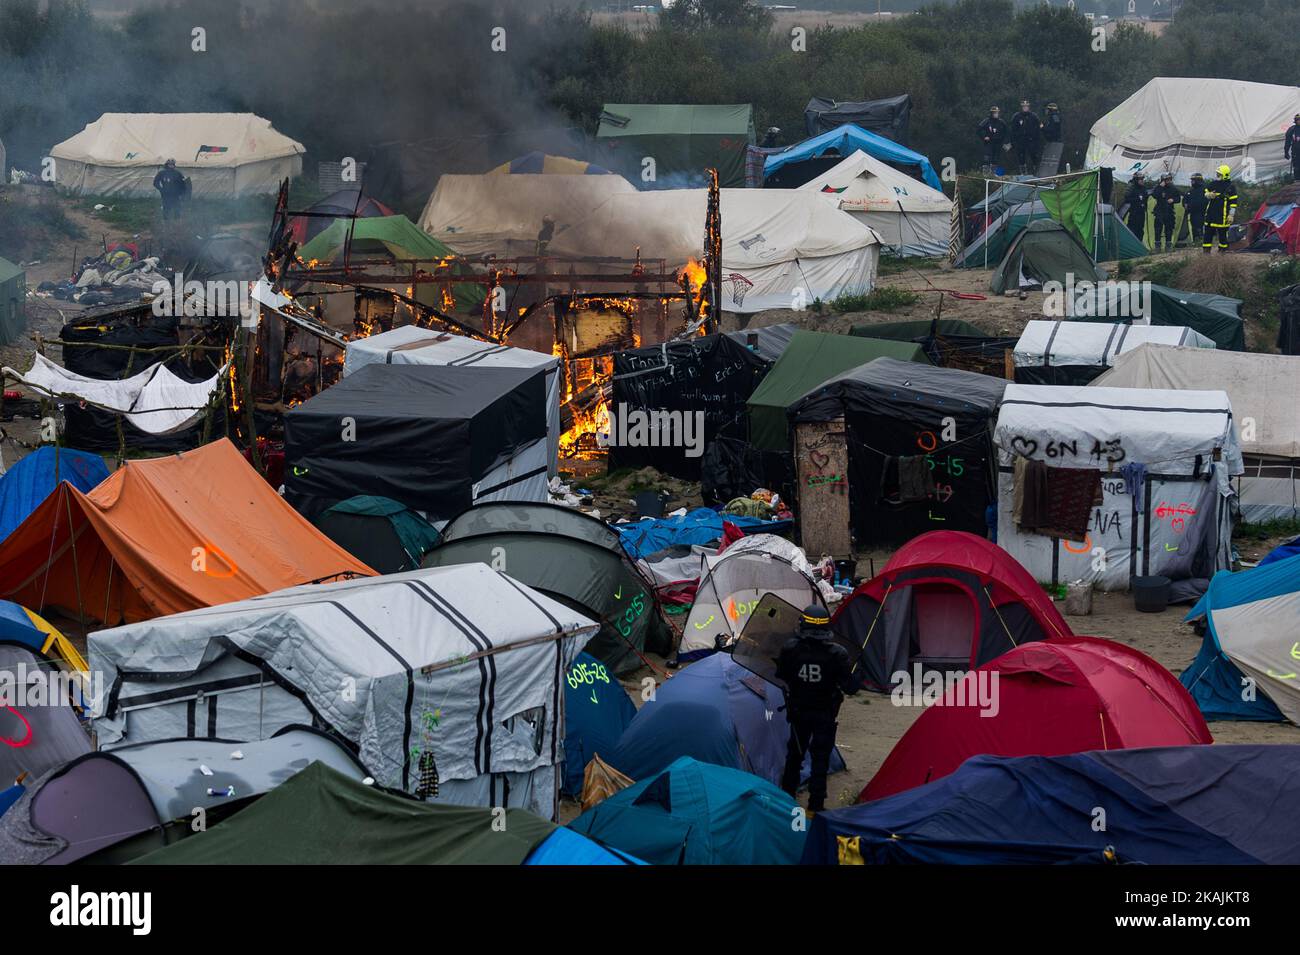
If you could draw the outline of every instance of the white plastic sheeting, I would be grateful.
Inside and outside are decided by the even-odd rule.
[[[1191,173],[1200,172],[1209,181],[1220,164],[1230,166],[1234,180],[1244,177],[1258,182],[1289,173],[1289,163],[1283,156],[1283,137],[1300,109],[1300,88],[1224,79],[1160,77],[1148,83],[1093,125],[1085,160],[1087,168],[1113,167],[1117,179],[1128,181],[1134,172],[1143,171],[1150,177],[1170,171],[1178,185],[1189,185]]]
[[[1231,402],[1245,463],[1245,473],[1236,481],[1242,518],[1254,522],[1300,516],[1300,357],[1255,353],[1177,348],[1152,344],[1123,355],[1110,370],[1094,381],[1093,386],[1192,390],[1210,383],[1225,390]]]
[[[117,380],[92,379],[71,372],[38,353],[29,372],[18,372],[8,366],[4,368],[5,374],[34,389],[54,397],[69,397],[83,400],[124,415],[132,425],[149,434],[162,435],[183,429],[197,422],[203,415],[226,370],[226,365],[209,379],[196,383],[186,382],[158,363],[129,378]]]
[[[94,702],[92,717],[102,746],[187,736],[187,726],[215,727],[219,736],[232,740],[269,738],[307,709],[323,724],[357,747],[359,757],[380,784],[416,793],[422,774],[437,771],[440,801],[501,806],[498,779],[512,779],[508,803],[553,818],[555,777],[564,731],[562,675],[599,626],[594,621],[480,563],[326,584],[304,585],[246,600],[96,632],[89,639],[90,668],[104,674],[105,693]]]
[[[1230,520],[1231,477],[1242,474],[1243,464],[1228,396],[1222,391],[1170,391],[1124,388],[1008,385],[993,437],[999,450],[998,543],[1041,581],[1061,584],[1083,579],[1109,591],[1127,589],[1133,576],[1164,575],[1174,580],[1207,577],[1230,566]],[[1100,470],[1104,503],[1092,509],[1084,541],[1069,541],[1021,531],[1014,522],[1014,460],[1018,456],[1053,466]],[[1134,496],[1122,470],[1132,464],[1144,465],[1145,471]]]
[[[1185,326],[1157,326],[1115,323],[1034,320],[1028,322],[1014,349],[1014,361],[1017,366],[1072,366],[1076,365],[1110,367],[1118,356],[1147,343],[1188,347],[1192,349],[1215,349],[1214,341]],[[1170,387],[1151,384],[1145,387]]]

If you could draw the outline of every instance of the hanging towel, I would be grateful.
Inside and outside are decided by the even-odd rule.
[[[1145,464],[1133,462],[1122,465],[1119,471],[1125,482],[1125,491],[1133,497],[1136,508],[1141,509],[1143,505],[1143,490],[1145,482],[1147,469]]]
[[[904,502],[916,502],[929,500],[935,488],[932,469],[925,455],[899,457],[898,465],[899,499]]]

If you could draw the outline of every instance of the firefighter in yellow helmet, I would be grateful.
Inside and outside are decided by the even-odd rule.
[[[1216,179],[1206,185],[1205,195],[1206,203],[1203,239],[1203,251],[1209,255],[1213,250],[1216,237],[1221,251],[1227,252],[1229,242],[1228,235],[1230,227],[1234,221],[1238,199],[1237,190],[1231,179],[1231,168],[1226,165],[1220,165]]]

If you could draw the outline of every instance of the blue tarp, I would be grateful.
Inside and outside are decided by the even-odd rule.
[[[612,851],[569,829],[560,827],[534,848],[523,864],[527,866],[540,865],[645,865],[638,859]]]
[[[734,524],[746,534],[763,533],[784,534],[792,528],[793,521],[771,521],[748,517],[725,515],[708,508],[696,508],[685,515],[609,525],[620,533],[624,550],[632,559],[638,559],[675,545],[706,545],[721,538],[723,521]]]
[[[1263,558],[1257,566],[1264,566],[1299,555],[1300,555],[1300,536],[1278,546]]]
[[[607,798],[569,824],[573,830],[653,865],[783,865],[798,862],[807,833],[795,830],[795,801],[775,786],[748,773],[682,758],[655,776]]]
[[[941,181],[927,157],[895,142],[851,124],[845,124],[825,133],[810,138],[766,158],[764,168],[765,177],[787,164],[817,158],[833,148],[843,157],[849,157],[857,148],[886,163],[919,168],[921,179],[933,188],[942,190]]]
[[[21,784],[14,784],[7,789],[0,791],[0,817],[25,793],[25,787]]]
[[[110,474],[102,458],[96,454],[46,445],[20,460],[0,477],[0,541],[6,537],[46,499],[60,481],[67,481],[83,492],[89,492]]]
[[[614,673],[585,651],[577,657],[566,673],[565,704],[565,758],[562,791],[565,795],[578,795],[582,790],[584,770],[591,758],[598,754],[605,758],[614,750],[623,732],[636,714],[636,708]]]
[[[1243,700],[1244,674],[1223,651],[1211,611],[1269,599],[1300,590],[1300,556],[1293,556],[1239,572],[1221,571],[1213,577],[1205,593],[1184,619],[1191,621],[1204,616],[1206,624],[1201,647],[1194,661],[1180,676],[1180,682],[1186,687],[1207,721],[1230,720],[1280,722],[1284,717],[1272,700],[1256,685],[1253,700]]]
[[[954,773],[932,783],[870,803],[817,814],[811,822],[803,862],[809,864],[857,863],[1030,864],[1097,862],[1106,848],[1112,846],[1120,862],[1177,865],[1300,863],[1300,828],[1293,823],[1300,810],[1300,745],[1203,745],[1084,753],[1055,757],[972,757]],[[1093,830],[1098,806],[1106,811],[1104,832]]]
[[[681,757],[747,771],[775,784],[780,784],[789,737],[782,690],[736,663],[728,653],[717,653],[685,668],[657,689],[655,697],[643,705],[612,752],[605,757],[606,762],[634,780],[647,779]],[[837,749],[832,755],[831,772],[844,770],[844,762]],[[811,760],[805,758],[803,778],[807,778]]]

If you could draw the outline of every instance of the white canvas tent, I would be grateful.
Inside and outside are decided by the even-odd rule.
[[[1242,473],[1242,459],[1234,428],[1232,409],[1226,392],[1010,384],[1004,393],[994,436],[999,451],[998,542],[1038,580],[1055,584],[1085,580],[1105,590],[1126,590],[1134,576],[1163,575],[1173,580],[1205,579],[1230,566],[1231,478]],[[1085,540],[1072,542],[1020,530],[1014,519],[1017,456],[1055,467],[1100,470],[1103,504],[1093,507]]]
[[[1128,181],[1134,172],[1143,171],[1151,178],[1170,171],[1177,185],[1189,185],[1191,173],[1201,172],[1209,181],[1219,165],[1229,165],[1236,180],[1249,170],[1252,181],[1265,181],[1289,173],[1289,164],[1283,157],[1283,138],[1296,113],[1300,112],[1300,88],[1225,79],[1158,77],[1149,82],[1093,125],[1085,160],[1087,168],[1113,167],[1117,179]]]
[[[276,192],[282,180],[301,174],[304,146],[273,129],[270,121],[249,113],[106,113],[77,134],[51,148],[50,155],[55,161],[55,185],[78,195],[158,197],[152,179],[168,158],[175,158],[178,170],[192,180],[192,194],[197,197],[228,198]]]
[[[481,564],[466,564],[379,577],[294,587],[250,599],[99,631],[88,638],[91,670],[103,674],[104,691],[91,710],[101,748],[196,735],[239,741],[263,740],[294,723],[324,726],[351,744],[380,784],[451,804],[517,807],[554,819],[564,725],[562,675],[599,627],[585,616]],[[436,798],[428,789],[437,780]]]
[[[1029,384],[1086,384],[1115,363],[1117,357],[1147,343],[1188,347],[1194,349],[1213,349],[1216,343],[1186,326],[1155,326],[1138,324],[1035,320],[1028,322],[1014,349],[1016,381]],[[1145,387],[1166,387],[1158,384]]]
[[[402,326],[383,333],[349,342],[346,349],[343,372],[345,377],[368,364],[410,364],[501,367],[545,367],[548,432],[548,475],[555,476],[557,467],[559,439],[561,435],[559,358],[525,349],[479,341],[465,337],[414,326]]]
[[[942,256],[947,254],[954,207],[953,203],[944,193],[858,150],[828,171],[804,184],[798,189],[816,192],[875,231],[888,251],[897,256]]]
[[[770,534],[754,534],[733,542],[721,555],[703,555],[698,566],[699,582],[695,600],[685,624],[679,650],[681,657],[713,651],[720,636],[727,645],[735,642],[753,610],[764,595],[773,594],[799,609],[814,603],[825,603],[802,549],[788,541]]]
[[[818,196],[801,190],[721,189],[723,310],[742,313],[810,305],[816,298],[828,303],[843,295],[871,292],[878,267],[880,240],[876,233]],[[679,268],[702,255],[707,207],[707,189],[635,192],[610,198],[579,224],[555,237],[550,249],[556,254],[577,256],[616,255],[631,257],[639,249],[643,259],[665,259],[670,268]]]
[[[557,238],[565,233],[611,196],[635,193],[635,188],[619,175],[604,175],[492,174],[477,175],[442,175],[417,224],[422,230],[456,250],[459,255],[474,257],[492,253],[501,256],[535,256],[537,241],[545,218],[551,218]],[[601,250],[593,254],[612,255],[623,253]]]
[[[1242,518],[1251,522],[1300,517],[1300,357],[1268,354],[1178,348],[1152,344],[1131,351],[1114,362],[1114,367],[1092,382],[1096,386],[1190,390],[1210,384],[1225,390],[1231,402],[1244,461],[1244,474],[1236,481]]]

